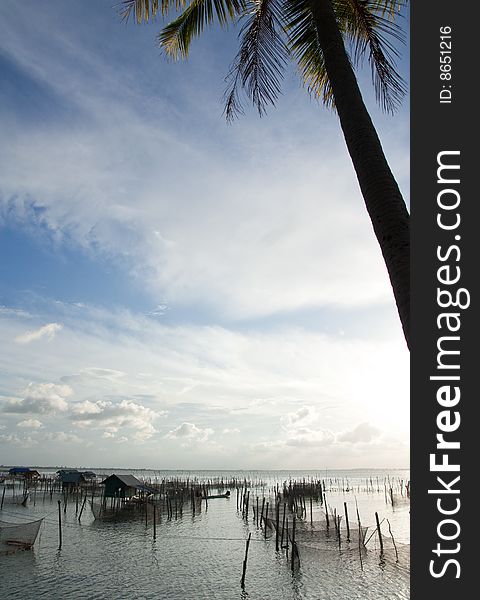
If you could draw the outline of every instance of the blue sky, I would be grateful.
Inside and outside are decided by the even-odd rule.
[[[236,52],[236,30],[212,30],[194,43],[187,63],[166,62],[154,44],[161,22],[139,26],[122,24],[110,2],[49,2],[42,3],[3,1],[0,6],[0,373],[0,462],[174,468],[304,468],[405,467],[408,463],[408,356],[386,274],[335,116],[309,98],[293,68],[287,72],[279,104],[260,120],[252,109],[231,126],[222,118],[224,78]],[[367,72],[359,78],[390,164],[406,196],[409,176],[408,97],[394,118],[382,114],[375,106]],[[400,66],[406,76],[406,56]]]

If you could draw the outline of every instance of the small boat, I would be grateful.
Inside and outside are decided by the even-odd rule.
[[[206,499],[225,498],[229,498],[230,496],[230,491],[228,491],[223,494],[213,495],[208,495],[207,494]]]
[[[28,549],[32,548],[36,540],[43,518],[35,521],[22,523],[13,523],[0,520],[0,544],[9,547],[13,547],[17,549]]]

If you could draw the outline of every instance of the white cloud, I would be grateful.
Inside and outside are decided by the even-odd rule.
[[[379,429],[373,426],[369,423],[363,422],[365,423],[361,423],[351,430],[345,431],[339,434],[337,438],[339,442],[348,442],[353,444],[358,443],[369,443],[380,435]]]
[[[111,380],[115,380],[123,378],[126,374],[124,372],[112,369],[101,368],[95,367],[87,368],[81,370],[80,374],[95,378]]]
[[[284,445],[289,446],[318,447],[332,445],[335,440],[334,434],[321,426],[321,414],[314,405],[303,405],[295,411],[286,414],[280,419],[285,434]]]
[[[52,383],[46,383],[38,384],[30,383],[24,392],[23,398],[10,398],[5,401],[3,405],[3,411],[10,413],[52,414],[67,411],[69,405],[66,400],[74,391],[67,385],[59,385]]]
[[[22,428],[38,429],[42,427],[42,422],[37,419],[30,418],[19,422],[17,423],[17,427]]]
[[[288,429],[300,423],[304,425],[313,421],[317,418],[317,413],[315,407],[311,406],[302,406],[298,410],[289,413],[283,416],[281,420],[287,430]]]
[[[123,428],[129,428],[133,430],[133,437],[137,440],[142,441],[151,438],[156,431],[153,425],[153,421],[164,413],[158,412],[127,399],[124,399],[118,402],[114,402],[109,400],[99,400],[94,402],[87,400],[72,406],[72,410],[71,419],[79,426],[83,428],[100,428],[112,434],[114,434]]]
[[[85,440],[84,440],[75,434],[59,431],[55,432],[49,432],[44,434],[44,440],[51,442],[71,443],[80,444],[85,443]]]
[[[288,436],[286,441],[286,445],[291,446],[316,447],[320,447],[332,445],[335,441],[335,436],[331,431],[319,429],[310,429],[306,427],[300,427],[302,428],[297,428],[288,432]]]
[[[385,435],[408,442],[408,351],[394,339],[367,340],[331,336],[298,328],[282,328],[270,332],[234,331],[223,327],[189,326],[167,326],[157,320],[123,310],[102,310],[85,305],[80,312],[76,308],[55,302],[55,310],[61,310],[64,332],[59,343],[49,346],[25,361],[25,349],[8,343],[9,335],[0,338],[0,356],[4,357],[4,390],[16,390],[24,377],[34,381],[45,376],[65,391],[75,389],[75,402],[66,395],[55,417],[55,426],[66,431],[74,424],[86,439],[105,442],[105,449],[119,437],[148,442],[148,449],[161,454],[177,439],[176,452],[205,436],[205,430],[230,431],[225,456],[233,456],[239,469],[243,466],[241,446],[266,442],[261,455],[270,457],[267,466],[282,467],[287,444],[298,449],[322,448],[322,457],[329,448],[346,449],[354,444],[336,438],[355,429],[359,423],[375,423]],[[0,402],[6,412],[32,412],[32,416],[51,410],[53,406],[11,397]],[[22,325],[11,315],[2,319],[2,330],[12,334]],[[318,466],[316,454],[299,454],[297,467]],[[398,447],[398,466],[407,464],[406,447]],[[396,382],[390,393],[389,403],[385,403],[385,390],[392,380]],[[53,426],[53,420],[42,420],[46,432]],[[370,460],[376,461],[377,450],[371,445]],[[329,467],[342,459],[329,456]],[[261,460],[249,454],[253,467]],[[198,431],[187,426],[178,431],[182,422],[196,427]],[[192,434],[193,438],[175,436],[179,433]],[[33,383],[25,397],[34,395]],[[367,450],[363,465],[370,464]],[[191,458],[185,453],[185,465]],[[114,436],[101,438],[105,432]]]
[[[202,428],[192,423],[184,422],[181,425],[170,431],[165,435],[166,438],[183,440],[185,444],[192,443],[198,443],[206,441],[214,431],[210,428]]]
[[[0,434],[0,443],[17,446],[25,448],[30,448],[37,445],[38,441],[30,436],[26,436],[22,437],[15,434]]]
[[[30,331],[16,337],[14,342],[21,344],[28,344],[46,337],[49,341],[54,338],[57,332],[61,330],[63,326],[57,323],[50,323],[43,326],[36,330]]]
[[[29,319],[32,315],[26,311],[22,309],[15,308],[9,307],[2,305],[0,305],[0,315],[7,316],[12,316],[16,317]]]

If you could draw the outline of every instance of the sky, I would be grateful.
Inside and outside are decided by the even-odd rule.
[[[357,184],[336,117],[308,95],[293,67],[287,70],[279,103],[260,119],[252,108],[231,125],[222,116],[225,79],[237,50],[238,25],[224,31],[213,28],[193,43],[188,62],[167,62],[154,42],[163,20],[139,26],[122,22],[112,1],[3,1],[0,11],[0,465],[54,465],[170,469],[273,469],[406,468],[409,463],[409,357],[383,260]],[[408,203],[409,180],[409,127],[408,96],[395,116],[384,115],[375,104],[367,66],[358,77],[389,162]],[[406,48],[398,68],[408,78]]]

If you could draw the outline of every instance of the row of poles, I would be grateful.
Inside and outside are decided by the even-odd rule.
[[[325,507],[326,525],[328,531],[331,519],[341,547],[340,522],[342,518],[335,509],[333,515],[329,513],[325,495],[326,483],[322,480],[285,481],[281,487],[278,483],[273,489],[275,520],[269,519],[270,501],[263,497],[260,510],[258,495],[253,506],[253,515],[257,526],[264,529],[264,537],[267,538],[267,529],[275,528],[276,551],[287,549],[287,558],[290,542],[291,546],[290,563],[292,570],[299,555],[296,540],[296,518],[306,519],[308,511],[313,525],[313,498]],[[213,485],[213,481],[202,483],[187,478],[187,480],[176,479],[172,481],[163,480],[159,487],[163,491],[162,505],[163,511],[167,513],[167,519],[182,517],[185,499],[189,498],[193,516],[198,508],[198,502],[203,499],[208,510],[208,491]],[[80,522],[89,494],[93,503],[96,491],[96,485],[94,481],[88,486],[77,486],[63,491],[63,512],[66,513],[69,496],[75,495],[75,512]],[[250,495],[249,482],[245,478],[240,485],[236,485],[237,497],[237,510],[241,510],[243,518],[248,519],[250,504]],[[56,478],[44,478],[38,480],[37,485],[33,488],[34,502],[37,491],[43,491],[43,501],[48,493],[51,499],[55,490],[61,491],[61,482]],[[162,511],[158,511],[159,505],[155,501],[152,506],[153,518],[153,539],[157,537],[157,524]],[[59,523],[59,549],[62,545],[62,502],[58,499]],[[344,505],[347,541],[350,541],[350,525],[346,501]],[[375,514],[381,554],[384,550],[380,524],[377,512]],[[122,499],[119,496],[110,500],[114,513],[119,510]],[[251,534],[247,541],[242,578],[243,587]],[[293,513],[290,532],[286,508]],[[148,524],[148,504],[145,496],[145,523]],[[4,486],[0,509],[3,508],[6,488]],[[361,536],[361,524],[357,509],[359,532],[359,544]],[[283,515],[280,520],[280,505],[283,498]],[[102,504],[106,507],[107,499],[102,495]],[[309,495],[308,509],[306,499]],[[409,484],[404,489],[409,491]]]
[[[273,500],[274,508],[274,519],[269,519],[269,514],[271,503],[264,495],[260,504],[258,495],[253,505],[253,517],[257,527],[263,527],[265,540],[267,536],[267,529],[275,529],[275,546],[276,552],[285,549],[292,573],[296,565],[300,566],[300,557],[296,538],[297,518],[304,520],[309,512],[311,524],[313,525],[313,497],[308,498],[309,511],[307,509],[306,497],[291,492],[303,490],[302,484],[284,489],[283,508],[281,512],[282,494],[277,492]],[[325,488],[320,484],[315,497],[324,507],[326,530],[329,531],[332,522],[340,550],[342,546],[341,523],[342,516],[338,513],[336,507],[330,514],[325,496]],[[241,487],[237,492],[237,510],[241,512],[243,518],[248,519],[250,500],[250,490]],[[366,549],[364,531],[361,522],[359,511],[357,506],[358,548],[361,568],[363,572],[362,552]],[[377,533],[380,547],[380,556],[382,561],[384,554],[384,544],[378,512],[375,512],[376,527],[372,534]],[[241,582],[242,589],[244,588],[251,534],[249,533],[246,543]],[[344,516],[346,528],[345,534],[347,543],[351,541],[351,528],[347,502],[344,502]],[[391,528],[388,521],[390,534],[395,550],[398,563],[398,552]],[[292,512],[291,528],[289,532],[289,522],[287,510]],[[288,557],[289,547],[292,548]]]

